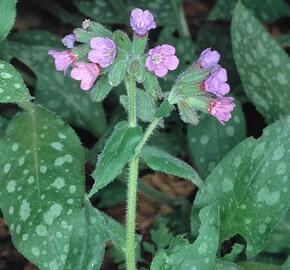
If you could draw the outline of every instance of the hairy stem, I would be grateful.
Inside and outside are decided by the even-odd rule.
[[[136,270],[135,238],[136,214],[137,188],[138,170],[139,156],[137,155],[132,158],[129,165],[128,193],[127,198],[127,224],[126,231],[127,229],[126,236],[126,258],[127,270]],[[136,110],[136,104],[135,81],[132,76],[127,77],[125,82],[127,90],[128,98],[129,98],[128,119],[130,127],[137,127]]]

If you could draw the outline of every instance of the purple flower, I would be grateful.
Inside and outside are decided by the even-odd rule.
[[[215,66],[216,66],[220,59],[220,54],[216,51],[211,51],[211,48],[206,48],[201,54],[197,62],[198,62],[201,67],[204,68],[211,68]]]
[[[76,42],[76,38],[75,34],[68,34],[70,35],[66,35],[62,40],[63,45],[70,49],[72,49],[74,46],[75,40]]]
[[[88,59],[93,62],[98,64],[103,68],[105,68],[112,64],[115,58],[117,50],[117,48],[115,44],[112,40],[108,38],[96,37],[97,38],[93,38],[90,42],[90,44],[93,50],[90,51],[88,55]]]
[[[235,100],[231,97],[217,97],[217,98],[213,100],[210,104],[209,109],[208,107],[208,112],[215,117],[216,117],[218,121],[222,124],[223,124],[231,118],[231,112],[232,112],[235,105],[233,102]]]
[[[153,71],[157,77],[165,77],[168,72],[168,70],[174,70],[178,67],[179,62],[178,58],[174,55],[176,51],[174,47],[170,45],[164,44],[165,45],[158,46],[152,49],[150,49],[146,60],[146,66],[149,71]]]
[[[96,80],[100,73],[100,69],[99,65],[93,63],[77,62],[76,62],[71,72],[71,76],[73,79],[81,81],[81,86],[80,84],[81,89],[86,90],[87,90],[91,89]]]
[[[214,94],[217,96],[223,96],[228,93],[229,93],[230,89],[230,88],[229,84],[226,83],[227,79],[227,71],[219,66],[218,67],[214,69],[208,78],[204,81],[203,85],[203,89],[207,92]]]
[[[55,66],[57,71],[64,71],[64,74],[66,74],[67,70],[72,63],[77,59],[77,55],[72,53],[71,51],[64,51],[58,52],[54,50],[49,50],[48,54],[52,56],[54,58],[55,62]]]
[[[136,8],[131,12],[130,24],[132,28],[137,35],[141,37],[146,35],[149,31],[149,30],[157,28],[156,27],[156,23],[154,19],[154,17],[150,11],[148,10],[143,11],[142,9]]]

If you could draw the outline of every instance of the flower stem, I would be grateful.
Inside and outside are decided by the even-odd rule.
[[[136,270],[135,238],[136,214],[137,188],[138,170],[139,156],[137,155],[132,158],[129,165],[128,193],[127,196],[127,210],[126,243],[126,258],[127,270]],[[128,119],[130,127],[137,127],[136,110],[136,104],[135,81],[132,76],[127,76],[125,83],[129,100]]]

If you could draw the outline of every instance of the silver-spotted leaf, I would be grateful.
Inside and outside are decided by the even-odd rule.
[[[221,241],[225,240],[236,234],[240,234],[247,242],[247,255],[252,257],[258,254],[267,244],[269,236],[273,229],[277,224],[285,215],[290,205],[289,197],[290,181],[289,175],[290,169],[289,165],[290,159],[289,149],[290,147],[290,116],[276,122],[265,129],[262,136],[258,139],[248,138],[237,145],[218,165],[207,178],[205,187],[198,192],[195,205],[200,207],[215,202],[221,204]]]
[[[199,187],[203,185],[203,183],[199,176],[193,168],[189,165],[183,161],[171,155],[163,150],[157,148],[152,146],[146,146],[142,149],[141,156],[149,167],[154,170],[180,177],[190,181]]]
[[[23,81],[23,80],[19,73],[17,72],[13,66],[8,63],[4,61],[0,60],[0,103],[19,103],[28,101],[32,98],[31,97],[27,88]]]
[[[117,175],[119,175],[126,164],[135,154],[135,149],[137,145],[140,141],[142,136],[142,132],[140,128],[130,128],[126,122],[119,122],[115,127],[113,132],[110,137],[107,141],[105,146],[102,152],[98,158],[97,164],[95,169],[92,175],[95,180],[95,184],[90,192],[90,196],[94,195],[97,191],[107,185],[115,179]]]
[[[256,106],[258,111],[266,118],[267,122],[272,122],[286,115],[290,114],[290,108],[289,104],[290,96],[289,88],[290,80],[290,59],[280,46],[276,40],[271,37],[255,17],[239,2],[235,9],[231,29],[234,58],[245,90],[249,98]]]

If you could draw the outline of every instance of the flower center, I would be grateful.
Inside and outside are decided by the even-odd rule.
[[[156,54],[152,56],[152,62],[156,65],[160,63],[161,61],[161,55],[160,54]]]

